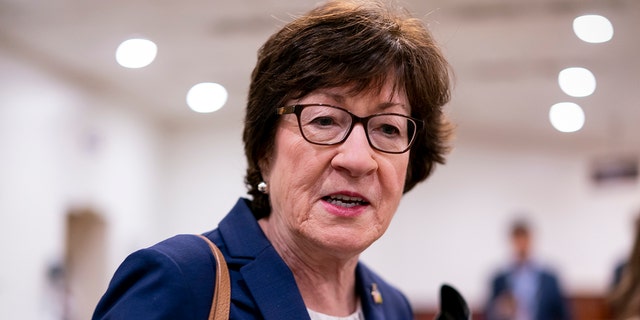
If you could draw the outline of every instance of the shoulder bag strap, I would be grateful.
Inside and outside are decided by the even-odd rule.
[[[228,268],[224,257],[216,245],[203,235],[196,235],[198,236],[207,242],[212,252],[216,262],[216,275],[213,299],[208,320],[228,320],[229,318],[230,303],[231,293],[230,280]]]

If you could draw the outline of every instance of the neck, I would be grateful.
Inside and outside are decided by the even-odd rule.
[[[298,287],[307,307],[315,311],[330,315],[345,317],[355,312],[357,305],[357,298],[355,284],[355,270],[351,269],[351,272],[342,272],[338,271],[339,275],[333,274],[327,277],[328,273],[323,277],[319,271],[302,268],[292,268]]]
[[[344,260],[328,253],[312,244],[305,244],[305,242],[287,238],[286,236],[276,232],[271,227],[267,218],[259,221],[260,226],[271,243],[293,273],[297,285],[307,308],[322,313],[335,316],[347,316],[356,311],[357,303],[355,272],[358,261],[358,255]]]

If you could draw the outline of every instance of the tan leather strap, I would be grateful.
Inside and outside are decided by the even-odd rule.
[[[231,293],[230,280],[228,268],[224,257],[216,245],[203,235],[197,235],[207,242],[212,252],[216,262],[216,275],[213,299],[208,320],[228,320],[229,318],[230,303]]]

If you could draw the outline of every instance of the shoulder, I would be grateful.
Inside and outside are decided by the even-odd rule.
[[[541,266],[539,265],[537,269],[538,272],[542,278],[545,278],[550,280],[557,281],[558,277],[558,275],[557,271],[553,268],[549,266]]]
[[[509,268],[505,267],[503,267],[498,270],[493,272],[490,278],[491,279],[491,283],[495,286],[496,285],[506,284],[508,278],[510,273],[511,272]]]
[[[209,248],[207,243],[197,235],[188,234],[184,234],[169,238],[146,249],[140,250],[140,252],[146,252],[153,255],[157,255],[165,257],[177,265],[182,266],[188,264],[190,265],[194,263],[199,264],[210,264],[212,261]]]
[[[206,242],[194,235],[180,235],[166,240],[148,248],[138,250],[127,257],[120,266],[114,275],[106,292],[98,304],[94,315],[94,319],[105,317],[122,317],[133,318],[137,315],[150,319],[189,318],[201,318],[207,314],[199,315],[204,311],[208,312],[212,294],[212,284],[214,280],[214,265]]]
[[[204,276],[211,275],[212,270],[215,270],[215,262],[207,243],[202,239],[195,235],[178,235],[158,243],[148,248],[142,249],[135,252],[125,259],[118,271],[137,270],[141,269],[148,273],[155,273],[162,274],[165,280],[176,278],[175,279],[180,281],[191,290],[194,290],[194,284],[202,281],[196,281]]]

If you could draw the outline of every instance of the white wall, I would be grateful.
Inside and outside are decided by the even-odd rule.
[[[63,224],[59,213],[64,210],[63,196],[65,188],[59,188],[64,178],[61,174],[65,159],[63,151],[68,148],[68,136],[63,127],[69,123],[67,115],[72,108],[73,98],[63,86],[43,85],[43,81],[33,74],[20,72],[20,66],[0,62],[0,71],[15,75],[11,82],[0,84],[0,252],[3,256],[0,277],[0,313],[6,318],[39,319],[39,310],[44,304],[42,295],[46,265],[59,257],[62,250]],[[34,86],[23,86],[27,82]]]
[[[223,119],[217,118],[213,115],[202,115],[211,119],[202,125],[165,131],[165,152],[163,156],[162,184],[163,188],[162,207],[161,213],[163,224],[159,229],[165,237],[180,233],[200,233],[213,229],[233,206],[239,197],[246,196],[246,190],[243,180],[246,167],[241,139],[242,118]]]
[[[4,257],[0,274],[0,314],[6,319],[35,319],[60,318],[62,303],[46,277],[48,268],[65,260],[65,215],[76,208],[85,208],[102,214],[108,226],[107,252],[103,252],[110,264],[106,268],[111,272],[131,250],[150,243],[159,228],[153,216],[156,212],[159,148],[155,125],[148,119],[130,111],[123,102],[97,93],[89,95],[17,60],[6,59],[0,54],[0,71],[12,75],[11,81],[0,85],[0,251]],[[111,274],[103,274],[104,284]],[[101,293],[96,292],[96,302]],[[73,307],[73,299],[67,303]]]
[[[126,101],[111,98],[107,93],[80,91],[19,63],[0,59],[0,71],[16,75],[11,83],[1,83],[0,91],[0,248],[4,257],[0,277],[0,314],[9,319],[42,319],[51,297],[46,296],[45,268],[52,262],[64,258],[64,215],[73,207],[88,207],[104,216],[108,229],[107,274],[103,275],[105,285],[114,270],[129,252],[177,233],[195,233],[212,229],[245,190],[243,180],[245,164],[241,143],[241,118],[221,119],[211,114],[201,125],[169,128],[156,125],[152,120],[133,112]],[[460,289],[475,308],[481,305],[485,297],[489,275],[507,259],[506,226],[515,211],[529,212],[537,230],[536,246],[538,255],[560,272],[564,286],[570,292],[603,293],[610,278],[613,265],[626,251],[630,240],[630,220],[640,205],[638,184],[601,188],[591,185],[588,178],[592,153],[585,151],[534,150],[461,139],[444,167],[438,167],[433,177],[407,194],[388,233],[362,256],[366,262],[404,290],[417,307],[437,304],[439,284],[448,282]]]

